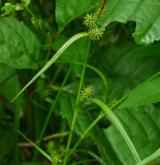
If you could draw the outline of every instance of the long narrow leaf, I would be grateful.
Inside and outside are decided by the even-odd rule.
[[[19,93],[15,96],[11,102],[14,102],[21,93],[28,87],[42,74],[56,61],[69,46],[74,42],[79,39],[88,35],[86,32],[82,32],[84,33],[80,33],[75,35],[68,40],[56,53],[43,67],[33,78],[29,81]]]
[[[20,131],[18,131],[21,136],[25,138],[23,139],[25,139],[29,142],[36,148],[39,153],[40,153],[51,162],[52,162],[52,158],[44,151],[42,149],[29,139],[19,130]]]
[[[147,157],[145,159],[135,165],[146,165],[146,164],[151,162],[152,161],[157,158],[160,157],[160,147],[159,149],[154,152],[154,153]]]
[[[128,147],[130,150],[134,158],[137,163],[141,161],[140,157],[133,143],[128,135],[119,119],[117,117],[110,109],[105,103],[100,100],[95,98],[96,99],[92,99],[92,101],[102,108],[102,110],[104,110],[107,115],[109,119],[112,123],[117,129],[118,130],[125,141],[127,143]]]

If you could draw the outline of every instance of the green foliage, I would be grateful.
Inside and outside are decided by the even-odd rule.
[[[82,15],[83,14],[89,10],[95,7],[96,5],[96,1],[92,0],[86,0],[88,1],[81,0],[77,1],[73,0],[69,0],[63,1],[64,0],[59,0],[57,1],[56,2],[56,19],[58,26],[59,31],[62,31],[67,24],[75,18]]]
[[[0,141],[0,150],[1,148],[0,162],[2,162],[5,158],[7,161],[7,154],[12,150],[13,146],[13,139],[15,135],[13,131],[11,130],[6,131],[8,130],[1,130],[0,133],[1,138]],[[11,135],[13,138],[10,138]]]
[[[108,0],[108,3],[105,11],[105,15],[102,22],[102,26],[106,26],[111,22],[116,21],[120,22],[125,23],[128,21],[135,21],[136,23],[136,27],[135,31],[133,35],[137,43],[145,44],[149,44],[154,42],[160,40],[160,33],[159,28],[160,24],[159,13],[160,1],[156,0],[151,1],[149,0],[144,1],[142,0],[134,0],[136,1],[128,0],[127,2],[124,0],[118,1],[120,0]]]
[[[160,84],[160,80],[158,75],[157,77],[147,81],[143,83],[142,83],[130,92],[127,96],[125,100],[120,106],[120,108],[131,107],[136,107],[140,105],[148,105],[152,103],[156,103],[159,102],[160,98],[159,88]]]
[[[160,136],[159,131],[159,119],[160,115],[159,114],[159,110],[154,108],[154,106],[147,106],[143,107],[126,109],[116,110],[116,114],[122,122],[127,132],[131,138],[139,154],[141,159],[143,159],[151,154],[159,148],[159,140]],[[127,146],[122,138],[115,128],[112,126],[106,129],[105,128],[105,133],[122,163],[123,164],[131,164],[129,165],[135,164],[135,162],[130,153]],[[156,161],[159,162],[159,159]]]
[[[60,165],[74,164],[91,165],[148,165],[152,164],[157,165],[160,163],[160,154],[159,150],[160,146],[160,115],[159,111],[160,107],[160,67],[159,63],[160,59],[160,28],[159,30],[160,23],[159,14],[160,2],[157,0],[127,0],[96,0],[58,0],[52,1],[48,0],[34,1],[27,0],[17,1],[8,1],[0,0],[1,11],[0,24],[0,137],[0,164],[5,165],[9,164],[24,165],[43,165],[47,164]]]
[[[40,47],[40,43],[36,37],[34,33],[33,33],[27,28],[23,22],[20,22],[16,19],[12,17],[1,17],[0,20],[0,25],[1,29],[0,34],[1,34],[0,43],[0,62],[8,65],[14,68],[29,68],[33,69],[37,68],[37,64],[36,60],[38,60]]]

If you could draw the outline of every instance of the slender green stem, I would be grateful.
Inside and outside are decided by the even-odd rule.
[[[43,141],[47,141],[55,138],[58,138],[66,136],[69,134],[69,131],[67,131],[65,132],[55,133],[47,136],[43,138]]]
[[[65,85],[68,78],[72,69],[72,67],[70,67],[65,77],[59,90],[54,102],[51,107],[48,114],[45,122],[40,135],[39,141],[41,141],[41,139],[42,139],[45,132],[47,126],[50,118],[51,118],[52,113],[57,103],[60,96],[63,91],[62,88],[63,90],[64,85]]]
[[[33,13],[31,9],[26,6],[25,7],[26,11],[30,14],[31,17],[35,17],[36,18],[35,14]]]
[[[71,127],[68,139],[66,149],[64,160],[63,165],[66,165],[68,160],[69,151],[72,139],[73,133],[75,126],[78,113],[78,101],[76,101],[75,109],[74,112],[72,121],[71,126]],[[79,98],[79,91],[78,94],[77,98]],[[80,81],[80,84],[83,84],[82,83],[82,81]],[[81,85],[79,87],[80,90]]]
[[[71,144],[73,134],[76,122],[78,114],[78,111],[79,107],[78,107],[80,99],[80,95],[82,88],[84,80],[84,78],[86,67],[88,56],[89,53],[87,53],[85,61],[85,66],[84,64],[82,72],[79,86],[76,100],[75,108],[72,121],[71,126],[70,132],[67,143],[66,150],[64,158],[63,165],[66,165],[68,160],[70,146]]]
[[[98,162],[102,165],[107,165],[105,161],[104,163],[104,160],[94,153],[90,151],[88,151],[88,154],[91,156]]]
[[[53,56],[40,71],[29,81],[19,93],[15,96],[11,102],[14,102],[23,91],[24,93],[24,90],[30,86],[35,80],[49,68],[62,54],[69,46],[77,40],[88,35],[88,33],[84,32],[80,33],[79,33],[70,38],[55,54]]]
[[[107,96],[108,92],[107,93],[108,89],[107,91],[108,86],[108,82],[105,76],[100,70],[93,66],[89,64],[86,64],[86,67],[93,71],[98,75],[99,75],[99,76],[102,80],[104,84],[104,90],[105,92],[104,101],[108,100],[107,99],[107,98],[108,94]],[[66,63],[79,65],[84,65],[84,63],[78,62],[68,62]],[[57,61],[60,62],[61,64],[61,61]]]
[[[51,162],[52,162],[52,158],[44,151],[38,146],[24,135],[20,130],[18,130],[19,134],[30,143],[36,148],[39,152],[40,153]]]
[[[107,162],[104,162],[102,158],[101,158],[93,152],[89,150],[87,151],[82,149],[80,150],[75,151],[78,152],[82,153],[86,155],[87,155],[87,154],[95,159],[92,159],[96,162],[100,163],[102,165],[109,165],[105,163]],[[75,165],[77,163],[76,161]],[[72,165],[73,165],[73,164],[72,163]]]
[[[71,143],[74,130],[75,126],[78,113],[78,108],[77,105],[74,111],[73,120],[72,119],[71,127],[68,139],[66,149],[64,158],[63,165],[66,165],[68,160],[69,155],[69,151]]]
[[[80,143],[86,136],[93,127],[105,116],[105,115],[106,114],[101,112],[99,116],[94,120],[84,132],[77,142],[76,143],[70,152],[70,155],[73,153]]]
[[[112,123],[117,129],[125,141],[128,146],[128,147],[130,150],[136,162],[137,163],[141,161],[140,157],[134,145],[133,144],[133,143],[127,133],[122,124],[118,118],[107,105],[100,100],[98,99],[91,99],[91,101],[92,101],[98,105],[98,106],[102,108],[102,109],[107,115],[109,119]]]
[[[85,160],[77,161],[77,162],[70,164],[73,165],[78,165],[87,164],[91,164],[92,162],[92,164],[96,162],[96,160],[92,159],[87,159]]]
[[[19,103],[20,101],[21,100],[16,100],[14,104],[14,113],[15,111],[14,118],[14,122],[13,126],[14,124],[14,129],[15,133],[14,142],[16,145],[14,152],[14,157],[15,161],[14,159],[15,163],[17,163],[18,165],[19,161],[19,155],[20,151],[18,146],[19,142],[19,134],[17,134],[17,130],[19,129],[20,123],[20,112],[21,108]]]

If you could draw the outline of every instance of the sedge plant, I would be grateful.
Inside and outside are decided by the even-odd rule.
[[[27,88],[40,76],[57,60],[70,45],[80,38],[89,36],[92,40],[98,40],[103,36],[104,30],[104,29],[99,26],[97,22],[98,15],[99,14],[101,13],[104,8],[106,1],[101,5],[103,5],[97,15],[95,14],[87,14],[84,18],[84,23],[88,28],[88,32],[83,32],[75,35],[68,40],[53,56],[44,66],[24,87],[13,99],[12,102],[14,102],[23,91]],[[139,163],[141,160],[137,151],[128,135],[123,127],[123,126],[119,120],[116,116],[110,109],[107,105],[104,104],[101,100],[97,99],[92,99],[90,100],[100,106],[104,112],[101,112],[97,119],[91,124],[80,139],[73,148],[72,151],[77,147],[80,142],[94,125],[102,118],[107,114],[108,117],[113,124],[118,130],[124,139],[128,146],[136,162]],[[70,148],[73,134],[78,114],[79,105],[82,100],[87,99],[88,99],[89,95],[92,91],[92,86],[89,86],[82,91],[86,66],[88,57],[86,55],[85,64],[82,71],[80,82],[77,95],[74,112],[73,117],[71,124],[71,127],[70,132],[68,138],[66,149],[64,157],[63,165],[66,165],[69,159],[70,153]],[[42,132],[40,139],[41,139],[44,133],[44,131],[48,122],[48,120],[52,111],[49,112],[51,112],[48,117],[46,121],[45,126]],[[40,149],[36,146],[37,149],[46,157],[51,161],[50,157],[49,156],[42,153]],[[65,82],[67,80],[64,80],[64,84]],[[63,83],[62,88],[64,85]],[[22,132],[21,135],[23,135]]]
[[[103,36],[104,30],[104,29],[100,27],[97,23],[97,16],[91,14],[87,14],[85,18],[84,16],[84,23],[88,28],[88,32],[85,32],[79,33],[70,38],[53,56],[42,68],[22,89],[12,100],[11,102],[13,102],[38,78],[57,60],[69,46],[79,39],[83,37],[90,37],[91,40],[98,40]],[[83,68],[80,83],[77,96],[75,107],[75,109],[71,126],[71,131],[70,131],[68,140],[65,154],[64,161],[63,165],[66,165],[68,160],[69,151],[72,138],[72,136],[74,129],[78,113],[78,105],[80,101],[80,97],[84,79],[85,70],[86,66],[83,66]],[[49,113],[44,127],[42,131],[40,139],[41,139],[44,133],[45,127],[46,129],[46,124],[47,124],[50,117],[51,113]],[[87,65],[87,55],[86,58],[86,64],[84,65]]]
[[[82,71],[76,99],[76,102],[74,106],[73,118],[71,124],[68,138],[65,152],[64,157],[63,165],[67,165],[68,162],[71,155],[75,150],[80,143],[86,136],[89,132],[103,117],[107,116],[110,121],[114,125],[121,135],[126,143],[129,149],[135,160],[136,165],[143,165],[150,162],[151,161],[159,156],[160,154],[159,150],[155,151],[152,155],[148,156],[146,159],[142,160],[141,159],[138,152],[135,147],[132,141],[118,118],[114,113],[112,110],[121,102],[124,98],[118,101],[114,105],[110,107],[105,104],[106,103],[96,98],[92,99],[89,99],[90,95],[92,92],[92,86],[85,87],[82,91],[84,80],[84,78],[86,67],[92,68],[94,70],[100,75],[102,79],[105,79],[103,75],[93,67],[88,65],[87,62],[88,56],[86,56]],[[42,68],[24,87],[13,99],[12,102],[13,102],[36,80],[56,61],[63,53],[68,47],[79,39],[85,37],[90,37],[91,40],[98,40],[103,36],[104,30],[97,22],[99,16],[102,15],[104,9],[106,4],[107,0],[103,0],[102,6],[100,7],[99,11],[95,14],[87,14],[84,18],[84,25],[86,25],[89,31],[85,32],[79,33],[70,38],[53,56]],[[73,147],[71,150],[71,143],[73,134],[75,127],[79,109],[79,105],[84,99],[88,99],[93,103],[97,104],[102,110],[99,115],[84,132],[80,138]],[[64,80],[56,98],[56,100],[49,113],[41,133],[39,140],[41,140],[43,136],[52,112],[59,97],[62,92],[62,89],[68,78],[71,71],[71,67],[70,69]],[[45,157],[51,162],[52,162],[52,158],[47,154],[43,152],[40,148],[27,138],[25,136],[22,132],[18,132],[27,140]],[[101,160],[93,153],[91,153],[91,155],[99,160]],[[28,2],[25,8],[29,12],[27,7],[29,3]],[[105,86],[107,86],[107,83],[105,83]],[[31,15],[33,15],[32,12]],[[102,164],[104,163],[103,161]]]

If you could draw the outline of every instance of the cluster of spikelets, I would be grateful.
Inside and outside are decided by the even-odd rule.
[[[91,85],[89,85],[85,87],[81,92],[80,97],[80,101],[86,100],[91,97],[91,96],[93,92],[93,86]]]
[[[104,29],[100,27],[99,26],[97,23],[97,17],[92,14],[87,14],[84,18],[84,25],[88,27],[89,31],[88,29],[88,33],[91,39],[94,40],[98,40],[102,37],[104,33]]]

